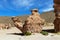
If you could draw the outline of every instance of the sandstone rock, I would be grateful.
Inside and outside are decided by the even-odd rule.
[[[18,29],[22,31],[22,33],[28,32],[33,33],[40,33],[42,30],[42,24],[44,24],[44,19],[40,18],[40,15],[38,14],[38,10],[34,10],[36,9],[32,10],[32,15],[30,15],[27,19],[23,25],[21,21],[20,22],[21,18],[19,21],[19,18],[17,17],[13,17],[12,19],[14,23],[14,24]]]
[[[54,24],[55,32],[60,32],[60,19],[58,18],[57,17],[54,21]]]
[[[20,30],[21,30],[22,33],[23,27],[23,23],[22,23],[20,18],[18,17],[12,17],[12,21],[13,20],[15,26]]]
[[[54,22],[55,32],[60,32],[60,0],[54,0],[54,6],[55,18]]]
[[[23,29],[26,30],[22,32],[25,32],[36,33],[40,33],[42,30],[42,25],[44,22],[44,21],[40,16],[38,13],[38,10],[34,9],[33,11],[32,9],[32,15],[29,16],[25,22],[24,27],[23,25]]]
[[[8,23],[0,23],[0,30],[4,29],[8,29],[12,26],[11,25],[10,23],[6,24]]]

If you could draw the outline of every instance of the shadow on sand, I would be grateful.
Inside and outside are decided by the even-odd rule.
[[[53,29],[49,29],[51,30],[42,30],[47,32],[50,33],[55,33],[55,30]]]
[[[24,36],[24,34],[22,33],[7,33],[7,35],[17,35]]]
[[[22,33],[7,33],[7,35],[13,35],[24,36],[24,34]],[[54,29],[50,29],[52,30],[42,30],[45,31],[49,33],[55,33]]]

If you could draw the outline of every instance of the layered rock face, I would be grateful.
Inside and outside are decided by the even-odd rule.
[[[23,24],[23,29],[26,30],[22,32],[25,32],[36,33],[40,33],[42,30],[42,25],[44,22],[45,21],[41,18],[40,17],[40,16],[37,9],[35,9],[31,11],[32,13],[33,14],[29,16],[25,22],[24,26]]]
[[[55,17],[54,24],[55,28],[55,32],[60,32],[60,0],[54,0],[54,7]]]

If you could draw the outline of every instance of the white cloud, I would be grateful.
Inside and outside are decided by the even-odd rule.
[[[33,5],[32,0],[15,0],[11,2],[13,3],[12,4],[18,7],[28,7]]]
[[[51,2],[50,4],[46,3],[48,5],[44,7],[46,8],[42,10],[44,11],[42,12],[50,11],[54,9],[53,6],[53,4]]]
[[[52,8],[46,8],[48,9],[44,9],[43,12],[50,11],[54,9]]]
[[[39,10],[44,11],[49,11],[53,9],[52,6],[53,6],[52,2],[48,1],[47,3],[47,1],[43,3],[43,1],[41,0],[40,1],[34,0],[9,0],[11,1],[7,0],[2,0],[4,1],[0,3],[2,3],[0,6],[0,8],[5,8],[9,10],[16,10],[17,11],[23,8],[25,9],[23,10],[27,9],[26,10],[31,8],[35,7],[35,6],[39,8],[40,6],[41,9]],[[4,3],[4,4],[3,5],[3,3]]]
[[[53,10],[53,1],[49,0],[51,1],[46,1],[45,3],[41,3],[38,5],[42,8],[40,10],[38,10],[44,12]]]

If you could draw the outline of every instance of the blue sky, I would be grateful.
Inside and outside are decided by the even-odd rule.
[[[38,8],[40,13],[49,11],[53,10],[53,0],[0,0],[0,16],[16,16],[23,15],[27,15],[31,14],[30,10],[36,8]]]

